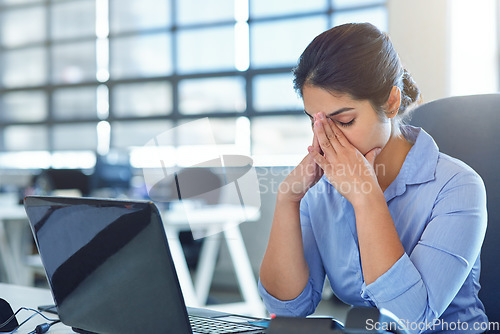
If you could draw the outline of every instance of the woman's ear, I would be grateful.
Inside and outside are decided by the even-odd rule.
[[[386,103],[386,114],[388,118],[392,118],[397,115],[401,102],[401,92],[398,86],[393,86],[390,93],[389,97]]]

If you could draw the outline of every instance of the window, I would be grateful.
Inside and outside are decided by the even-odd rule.
[[[386,31],[387,27],[387,12],[384,0],[312,0],[306,1],[266,0],[1,0],[0,9],[0,168],[6,161],[19,163],[18,167],[33,168],[34,162],[22,157],[22,150],[31,156],[41,156],[39,166],[60,165],[66,155],[73,164],[92,165],[92,153],[126,149],[133,154],[132,160],[136,166],[147,165],[146,143],[164,131],[170,131],[172,149],[184,147],[177,152],[187,152],[202,130],[191,133],[173,129],[192,120],[210,117],[215,142],[226,153],[240,147],[266,165],[265,158],[280,155],[290,157],[303,155],[312,138],[309,121],[303,114],[301,101],[293,89],[291,72],[304,48],[316,35],[332,26],[349,21],[370,21]]]

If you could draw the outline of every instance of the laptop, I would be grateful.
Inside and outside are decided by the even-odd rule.
[[[27,196],[24,203],[36,244],[38,248],[60,319],[65,324],[72,327],[75,332],[104,334],[133,333],[195,334],[200,333],[265,333],[267,320],[202,309],[186,307],[159,212],[155,204],[149,201],[131,201],[90,198]]]

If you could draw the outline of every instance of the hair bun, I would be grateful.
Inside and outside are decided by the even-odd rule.
[[[403,87],[401,99],[401,105],[399,109],[399,113],[402,114],[410,106],[415,103],[419,101],[421,93],[414,80],[408,71],[405,68],[404,70],[402,78]]]

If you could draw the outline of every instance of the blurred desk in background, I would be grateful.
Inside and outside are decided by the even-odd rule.
[[[220,204],[220,205],[208,205],[186,211],[182,210],[180,206],[162,212],[162,218],[165,228],[167,237],[186,305],[192,307],[205,307],[213,277],[222,238],[226,241],[237,279],[239,288],[244,302],[210,305],[211,309],[227,312],[245,314],[260,317],[267,313],[258,293],[257,284],[240,230],[239,224],[243,222],[254,222],[260,218],[260,209],[256,207],[243,207],[239,205]],[[192,230],[194,237],[200,236],[204,237],[198,264],[193,283],[179,237],[179,232]]]
[[[0,245],[1,277],[3,281],[14,284],[23,285],[32,285],[33,281],[33,270],[25,265],[25,257],[32,250],[33,240],[29,226],[26,213],[24,207],[18,204],[14,204],[0,203]]]

